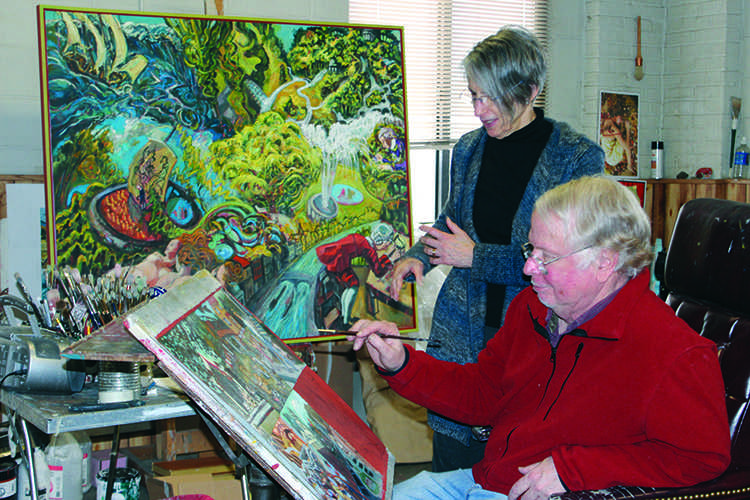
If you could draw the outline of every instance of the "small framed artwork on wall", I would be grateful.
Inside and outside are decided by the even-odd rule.
[[[601,91],[600,98],[599,133],[599,143],[605,152],[605,173],[615,176],[638,177],[639,95],[606,91]]]

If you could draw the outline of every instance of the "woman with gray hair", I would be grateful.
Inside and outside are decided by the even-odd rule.
[[[464,60],[469,97],[482,126],[460,138],[453,150],[450,174],[450,195],[434,225],[419,227],[427,234],[396,263],[392,276],[391,296],[398,299],[404,279],[413,277],[421,285],[425,273],[441,264],[452,266],[436,300],[430,337],[440,342],[441,348],[427,348],[434,357],[463,364],[477,361],[477,355],[502,324],[502,318],[512,299],[528,284],[522,273],[524,262],[517,248],[526,240],[534,201],[548,189],[580,176],[601,173],[604,167],[604,153],[596,143],[573,130],[569,125],[545,117],[542,109],[533,105],[543,88],[546,76],[546,64],[543,48],[533,34],[521,27],[507,26],[477,44]],[[443,471],[469,467],[482,457],[488,429],[470,427],[431,412],[427,418],[433,430],[433,471]]]

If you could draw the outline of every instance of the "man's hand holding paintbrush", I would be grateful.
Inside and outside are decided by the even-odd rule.
[[[353,350],[358,350],[366,346],[369,354],[374,363],[383,370],[391,372],[399,370],[406,361],[406,352],[402,342],[399,338],[400,334],[397,325],[391,322],[381,321],[359,320],[349,329],[356,334],[347,338],[353,342]]]

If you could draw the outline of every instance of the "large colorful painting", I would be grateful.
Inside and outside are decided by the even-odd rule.
[[[40,6],[39,21],[49,265],[75,267],[95,288],[108,279],[128,279],[135,287],[168,288],[203,268],[209,271],[282,338],[306,337],[321,329],[345,329],[359,317],[395,320],[404,331],[417,328],[412,288],[404,289],[398,302],[388,296],[389,275],[394,261],[411,245],[402,32],[398,27],[300,24],[294,22],[84,10]]]
[[[125,327],[158,358],[162,367],[251,457],[296,498],[322,498],[354,500],[389,499],[393,480],[393,457],[364,421],[315,373],[301,361],[276,336],[271,333],[206,271],[201,271],[164,294],[125,316]]]

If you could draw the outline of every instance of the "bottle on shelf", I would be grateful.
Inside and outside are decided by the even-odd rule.
[[[651,178],[656,179],[661,179],[664,175],[664,141],[651,141]]]
[[[747,143],[747,137],[743,136],[739,145],[734,154],[732,177],[740,179],[750,177],[750,172],[748,166],[750,158],[750,149]]]

